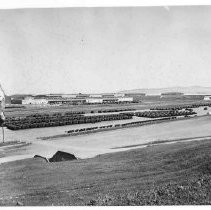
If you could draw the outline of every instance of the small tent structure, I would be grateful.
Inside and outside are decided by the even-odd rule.
[[[76,160],[77,158],[76,159],[75,155],[68,153],[60,151],[57,151],[53,156],[52,158],[49,158],[49,162],[56,162],[65,161]]]
[[[35,155],[34,158],[38,158],[42,159],[47,162],[57,162],[66,161],[77,160],[77,157],[76,159],[75,155],[65,152],[61,151],[57,151],[51,158],[47,158],[39,155]]]
[[[47,162],[49,162],[49,160],[45,157],[39,155],[35,155],[34,158],[38,158],[43,160]]]

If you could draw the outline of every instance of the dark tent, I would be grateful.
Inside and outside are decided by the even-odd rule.
[[[49,159],[49,162],[56,162],[65,161],[76,160],[77,158],[72,154],[60,151],[57,151],[53,156],[53,157]]]
[[[35,155],[34,158],[38,158],[47,162],[49,162],[47,158],[39,155]]]

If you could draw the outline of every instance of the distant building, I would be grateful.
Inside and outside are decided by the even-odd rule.
[[[53,105],[62,105],[66,104],[73,105],[78,105],[86,103],[86,99],[74,98],[63,98],[59,99],[50,99],[48,100],[48,104]]]
[[[38,98],[30,97],[26,97],[26,98],[22,100],[22,104],[25,105],[47,105],[48,104],[48,100],[44,98]]]
[[[88,97],[93,98],[102,98],[104,96],[101,94],[90,94],[90,96]]]
[[[115,95],[111,93],[101,94],[84,94],[81,93],[77,94],[55,94],[37,95],[33,95],[22,97],[24,98],[15,103],[17,103],[25,105],[53,105],[57,106],[62,105],[71,105],[90,104],[102,104],[123,103],[129,103],[134,101],[134,97],[127,97],[123,95],[125,94],[117,94],[114,96]]]
[[[210,101],[211,100],[211,96],[204,96],[204,100],[206,101]]]
[[[144,99],[144,97],[147,95],[144,93],[126,93],[125,92],[124,97],[128,98],[126,97],[131,98],[132,97],[134,102],[139,102]]]
[[[118,102],[120,103],[129,102],[133,102],[133,97],[118,97]]]
[[[113,98],[114,97],[114,93],[103,93],[102,96],[104,98]]]
[[[63,95],[59,93],[55,94],[49,93],[51,94],[46,94],[46,96],[51,97],[61,97]]]
[[[62,96],[60,97],[65,98],[76,98],[77,94],[62,94]]]
[[[45,95],[36,95],[32,97],[35,99],[40,99],[43,98],[41,99],[46,98],[49,96]]]
[[[126,95],[123,93],[115,93],[114,96],[117,97],[124,97]]]
[[[32,97],[34,96],[30,95],[22,94],[24,95],[18,94],[14,95],[12,95],[10,96],[11,100],[11,104],[22,104],[22,100],[23,100],[27,97]]]
[[[103,103],[107,104],[112,103],[118,103],[118,98],[117,98],[111,97],[113,98],[103,98]]]
[[[94,98],[88,98],[86,99],[86,103],[93,104],[112,103],[120,103],[133,102],[133,98],[131,97],[120,97],[104,98],[96,98],[92,97]]]
[[[87,98],[91,95],[87,94],[84,94],[80,93],[76,95],[76,98]]]
[[[86,103],[95,104],[103,103],[103,98],[96,98],[98,97],[94,98],[95,97],[91,98],[87,98],[86,100]]]

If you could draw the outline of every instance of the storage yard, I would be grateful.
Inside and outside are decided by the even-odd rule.
[[[211,138],[211,132],[210,128],[211,122],[211,102],[203,100],[184,101],[180,100],[166,100],[164,101],[147,101],[136,103],[79,104],[78,105],[68,104],[60,106],[54,106],[32,105],[7,108],[5,111],[6,118],[5,125],[5,140],[8,145],[0,146],[0,166],[4,172],[1,176],[7,179],[8,186],[5,195],[0,197],[0,205],[15,205],[19,202],[24,205],[30,204],[38,205],[40,198],[40,193],[47,192],[49,197],[46,197],[43,205],[55,204],[74,205],[108,205],[125,204],[125,199],[119,200],[117,196],[124,196],[128,197],[132,192],[128,186],[120,184],[120,187],[128,191],[124,193],[116,185],[115,192],[111,189],[102,191],[101,187],[106,183],[104,179],[101,175],[101,171],[93,169],[91,170],[103,184],[99,189],[94,187],[91,180],[86,177],[87,183],[81,185],[81,179],[85,179],[82,174],[78,182],[73,186],[93,189],[93,191],[82,192],[81,190],[75,190],[84,198],[79,201],[78,198],[70,197],[70,193],[73,189],[66,182],[71,176],[75,177],[80,171],[78,165],[85,174],[86,172],[85,167],[93,163],[103,163],[102,169],[109,182],[113,182],[112,175],[120,180],[127,178],[122,174],[118,175],[113,171],[111,177],[106,171],[111,170],[105,165],[109,163],[102,160],[107,157],[110,164],[112,160],[114,164],[132,171],[127,173],[135,173],[125,162],[135,161],[134,156],[140,162],[139,154],[144,154],[141,159],[149,157],[147,152],[161,158],[159,151],[167,152],[173,154],[170,150],[175,149],[179,151],[185,146],[191,153],[191,144],[197,151],[197,145],[209,147],[209,142]],[[47,180],[42,176],[43,172],[50,181],[39,190],[35,192],[33,188],[26,186],[25,180],[20,177],[21,183],[17,183],[18,171],[21,167],[24,174],[30,174],[36,171],[40,180]],[[74,160],[56,163],[51,164],[51,160],[61,161],[62,157],[56,157],[61,151],[68,156],[74,157]],[[156,192],[168,188],[173,191],[175,186],[170,184],[166,187],[156,176],[157,184]],[[57,185],[52,184],[55,179],[50,175],[53,171],[60,174],[61,179],[61,183]],[[145,199],[137,195],[136,200],[136,204],[146,204],[145,201],[154,204],[155,200]],[[28,180],[32,180],[36,189],[38,187],[33,175],[25,176],[30,187],[32,183]],[[138,174],[133,183],[149,183]],[[57,170],[66,171],[68,167],[73,171],[64,178]],[[15,183],[16,189],[20,189],[24,187],[24,191],[11,192],[10,183]],[[152,196],[145,186],[142,189],[144,196]],[[166,201],[162,197],[156,196],[157,202],[165,204]],[[17,176],[8,175],[7,166],[11,168]],[[63,200],[58,199],[58,194],[64,191],[66,192],[66,196],[63,195]],[[108,202],[100,197],[106,194],[109,198]],[[186,184],[196,182],[193,176]],[[199,174],[199,179],[205,179],[203,174]],[[55,188],[49,191],[45,191],[49,186]],[[178,199],[183,205],[188,200],[184,201]],[[5,185],[1,183],[1,188],[5,190]],[[128,199],[129,204],[135,201]],[[133,187],[132,180],[130,177],[130,183]],[[30,163],[32,168],[28,169]],[[112,171],[117,169],[116,165]],[[167,172],[163,176],[167,177]],[[147,184],[148,185],[151,190],[152,186]],[[169,204],[174,201],[169,200]],[[10,146],[11,139],[13,142]]]
[[[41,109],[40,114],[33,114],[34,108],[29,116],[31,108],[23,109],[23,115],[20,110],[14,110],[14,116],[9,111],[9,116],[5,124],[8,128],[5,131],[5,137],[6,141],[19,140],[32,143],[33,144],[17,151],[8,151],[0,162],[17,159],[22,159],[26,157],[32,157],[37,154],[49,157],[59,149],[76,154],[81,158],[92,157],[95,155],[114,151],[110,148],[139,144],[148,141],[188,137],[203,136],[207,136],[211,135],[209,127],[210,123],[210,116],[206,115],[211,111],[210,102],[198,102],[189,104],[176,104],[178,105],[169,104],[151,105],[133,106],[109,107],[100,107],[99,105],[93,109],[87,109],[85,104],[85,111],[81,111],[81,105],[77,111],[68,111],[67,107],[51,109],[52,112],[45,113],[47,109]],[[198,122],[201,126],[197,127]],[[80,145],[86,145],[81,148]]]
[[[180,5],[172,3],[162,5],[155,3],[137,5],[123,2],[119,4],[99,1],[89,2],[75,1],[72,5],[66,1],[39,2],[31,0],[30,3],[0,5],[0,76],[0,206],[118,206],[211,205],[211,58],[211,5],[191,5],[185,2]]]

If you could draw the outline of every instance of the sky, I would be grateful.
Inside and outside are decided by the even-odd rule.
[[[189,86],[196,85],[209,87],[211,79],[211,6],[187,6],[171,7],[145,7],[103,8],[72,8],[0,10],[0,82],[6,94],[28,93],[33,94],[56,93],[90,93],[113,92],[130,89],[171,87],[176,86]]]

